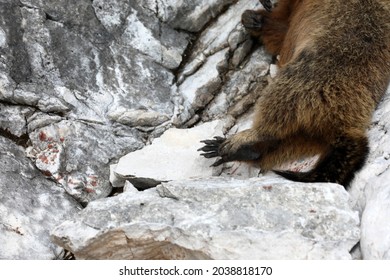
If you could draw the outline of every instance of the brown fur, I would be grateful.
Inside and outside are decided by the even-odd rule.
[[[233,160],[254,161],[263,169],[268,170],[288,160],[298,159],[304,156],[320,154],[320,160],[312,171],[304,173],[276,172],[289,179],[308,182],[313,181],[336,182],[347,186],[352,179],[355,172],[363,166],[368,152],[368,142],[366,134],[374,109],[385,92],[390,80],[390,0],[279,0],[278,6],[271,10],[246,11],[242,16],[242,22],[251,34],[260,40],[271,54],[279,54],[279,73],[272,82],[262,93],[257,103],[253,127],[226,139],[205,140],[206,145],[201,149],[206,157],[221,157],[214,165]],[[269,5],[271,1],[259,0],[264,4]]]

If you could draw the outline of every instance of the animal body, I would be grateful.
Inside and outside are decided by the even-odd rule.
[[[227,138],[215,137],[214,139],[201,141],[205,144],[200,150],[206,158],[219,157],[214,166],[230,161],[248,161],[257,164],[264,170],[272,170],[277,166],[287,161],[295,160],[305,156],[320,155],[319,160],[310,172],[274,171],[278,174],[294,181],[311,182],[333,182],[348,186],[357,171],[364,165],[369,149],[366,131],[372,118],[372,114],[390,82],[390,0],[280,0],[274,9],[269,0],[259,0],[265,9],[244,11],[241,22],[251,35],[259,39],[267,51],[274,55],[279,55],[279,63],[280,69],[277,75],[261,94],[256,104],[253,127]]]

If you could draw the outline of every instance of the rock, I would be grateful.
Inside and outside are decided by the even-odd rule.
[[[107,196],[111,191],[111,186],[109,180],[110,171],[108,167],[110,161],[128,152],[141,148],[143,145],[136,130],[119,126],[110,127],[93,123],[62,120],[61,121],[48,125],[30,132],[30,138],[33,148],[28,148],[28,154],[34,161],[36,166],[47,176],[61,184],[66,190],[70,194],[83,204],[95,199]]]
[[[269,64],[272,58],[262,50],[264,49],[258,49],[251,54],[247,62],[243,65],[241,65],[240,71],[229,71],[228,76],[229,77],[223,85],[220,92],[212,102],[210,102],[204,110],[202,118],[205,121],[224,117],[227,113],[233,117],[237,118],[246,113],[251,111],[253,105],[261,94],[263,88],[267,85],[266,76],[269,70]]]
[[[27,124],[26,119],[33,113],[33,109],[28,107],[22,106],[11,106],[0,103],[0,127],[4,130],[8,131],[11,134],[17,137],[20,137],[27,134]]]
[[[250,9],[259,6],[258,0],[245,0],[236,2],[229,7],[226,12],[219,17],[200,34],[199,38],[195,42],[188,60],[184,68],[180,71],[177,79],[178,83],[172,89],[175,99],[175,112],[173,122],[176,125],[182,125],[189,121],[196,116],[196,112],[205,107],[217,96],[224,84],[225,80],[229,80],[232,73],[228,73],[229,66],[238,68],[249,53],[251,48],[252,42],[242,27],[240,21],[241,13],[246,9]],[[236,83],[235,86],[239,85],[243,87],[247,87],[249,82],[245,81],[242,85]]]
[[[109,169],[108,165],[127,153],[140,148],[149,140],[159,136],[173,124],[181,127],[185,122],[187,127],[201,121],[211,120],[196,113],[209,105],[224,87],[224,93],[234,86],[236,78],[231,79],[244,62],[250,51],[251,41],[240,24],[240,11],[260,5],[256,0],[234,1],[219,0],[194,2],[176,1],[133,1],[129,4],[120,0],[98,1],[60,1],[22,0],[17,3],[10,1],[0,3],[0,53],[2,57],[0,64],[0,98],[1,102],[0,133],[18,142],[22,136],[24,145],[28,145],[28,154],[43,174],[62,184],[67,191],[83,204],[95,199],[107,196],[112,189],[108,181]],[[228,102],[210,117],[224,116],[236,96],[229,95]],[[254,78],[239,80],[241,92],[246,92]],[[186,53],[190,39],[197,37],[190,53]],[[196,36],[185,31],[201,32]],[[224,86],[225,80],[230,82],[228,88]],[[265,69],[267,62],[259,68]]]
[[[390,214],[389,206],[390,204],[390,153],[390,138],[387,132],[390,130],[390,87],[387,94],[376,111],[373,118],[372,126],[369,132],[370,147],[371,151],[366,164],[361,171],[357,175],[351,187],[351,197],[352,205],[361,212],[362,218],[361,226],[362,234],[360,245],[362,255],[364,259],[390,259],[390,222],[388,218]]]
[[[161,184],[156,188],[137,193],[126,192],[115,197],[92,202],[81,213],[79,217],[62,223],[52,233],[53,239],[56,243],[73,252],[78,259],[350,259],[349,251],[359,241],[359,224],[358,213],[351,210],[348,204],[348,195],[342,186],[334,184],[312,184],[292,183],[279,178],[264,177],[248,180],[240,180],[225,178],[215,178],[177,181]]]
[[[130,181],[138,188],[142,189],[155,186],[162,182],[202,177],[207,177],[220,174],[222,168],[209,168],[215,160],[201,157],[197,149],[203,146],[201,140],[209,139],[215,136],[223,136],[224,123],[220,121],[214,121],[189,129],[180,129],[172,128],[164,132],[162,136],[154,140],[152,144],[144,147],[143,149],[132,152],[121,158],[115,168],[114,173],[120,178],[125,178]],[[111,181],[113,185],[118,185],[118,179],[114,177]]]
[[[159,64],[160,64],[169,69],[174,69],[178,67],[182,60],[182,55],[188,43],[188,35],[182,32],[178,32],[156,20],[156,16],[144,15],[142,13],[148,10],[143,9],[140,14],[136,9],[130,8],[130,12],[126,19],[125,28],[121,36],[120,42],[133,48],[143,53]]]
[[[54,259],[61,252],[61,248],[51,242],[49,233],[59,222],[73,218],[77,214],[81,207],[61,188],[56,184],[46,179],[31,163],[24,155],[25,152],[23,148],[0,136],[0,151],[1,156],[0,165],[0,259]]]
[[[137,126],[155,127],[160,125],[170,120],[169,116],[165,114],[161,114],[157,112],[153,112],[149,110],[141,109],[127,109],[123,108],[122,110],[118,109],[118,111],[111,113],[108,117],[112,120],[122,124],[132,126],[132,127]]]
[[[220,75],[220,71],[217,69],[217,65],[226,61],[227,49],[219,52],[208,58],[206,62],[193,74],[185,79],[183,83],[178,88],[178,93],[182,99],[182,106],[189,111],[187,119],[183,119],[184,122],[194,115],[195,111],[205,107],[214,97],[215,93],[220,89],[222,82]],[[179,116],[184,117],[186,113],[181,111]]]
[[[156,14],[134,1],[130,5],[121,1],[106,1],[103,8],[103,1],[49,1],[23,0],[18,2],[9,1],[0,3],[0,96],[1,105],[0,132],[11,139],[30,138],[30,142],[24,141],[23,145],[29,145],[28,152],[42,173],[61,183],[75,198],[84,204],[94,199],[107,196],[111,189],[108,179],[109,163],[129,152],[141,148],[149,136],[144,134],[145,130],[155,137],[162,133],[173,115],[174,105],[170,98],[174,77],[171,70],[181,64],[181,57],[188,43],[189,34],[176,31],[167,24],[159,21]],[[146,31],[150,36],[151,44],[135,44],[140,31]],[[120,10],[126,6],[116,19],[112,18],[113,12]]]

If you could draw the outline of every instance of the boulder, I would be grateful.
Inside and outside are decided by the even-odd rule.
[[[334,184],[314,184],[292,183],[283,179],[268,177],[245,180],[218,177],[214,178],[172,181],[141,192],[127,191],[117,196],[92,202],[75,218],[64,222],[52,231],[53,240],[58,244],[73,252],[77,259],[351,259],[349,252],[360,238],[358,211],[352,211],[348,203],[348,195],[342,186]]]

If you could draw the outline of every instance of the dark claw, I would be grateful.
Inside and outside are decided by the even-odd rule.
[[[217,136],[213,139],[203,140],[199,142],[206,144],[204,147],[198,149],[198,151],[205,151],[218,150],[219,146],[225,141],[225,138]]]
[[[198,149],[197,151],[201,151],[205,152],[216,151],[214,150],[218,149],[218,145],[207,145],[203,146],[204,147]]]
[[[272,8],[272,2],[269,0],[260,0],[260,2],[266,11],[271,12]]]
[[[212,151],[214,152],[203,153],[199,155],[206,157],[204,158],[209,158],[218,157],[219,155],[217,151]]]
[[[211,167],[216,167],[224,163],[225,163],[225,159],[224,161],[222,158],[216,161],[216,162],[211,165]]]
[[[226,139],[226,138],[218,136],[217,136],[212,139],[203,140],[200,142],[205,144],[204,146],[198,149],[198,151],[200,151],[205,152],[200,154],[200,155],[205,157],[206,158],[212,158],[220,156],[219,151],[220,148],[223,143]],[[217,166],[223,163],[224,162],[221,158],[220,160],[216,161],[212,166]]]
[[[217,147],[221,144],[219,143],[214,140],[204,140],[202,141],[200,142],[202,143],[204,143],[207,144],[203,147],[198,149],[198,151],[206,151],[205,149],[206,147],[219,148]]]

